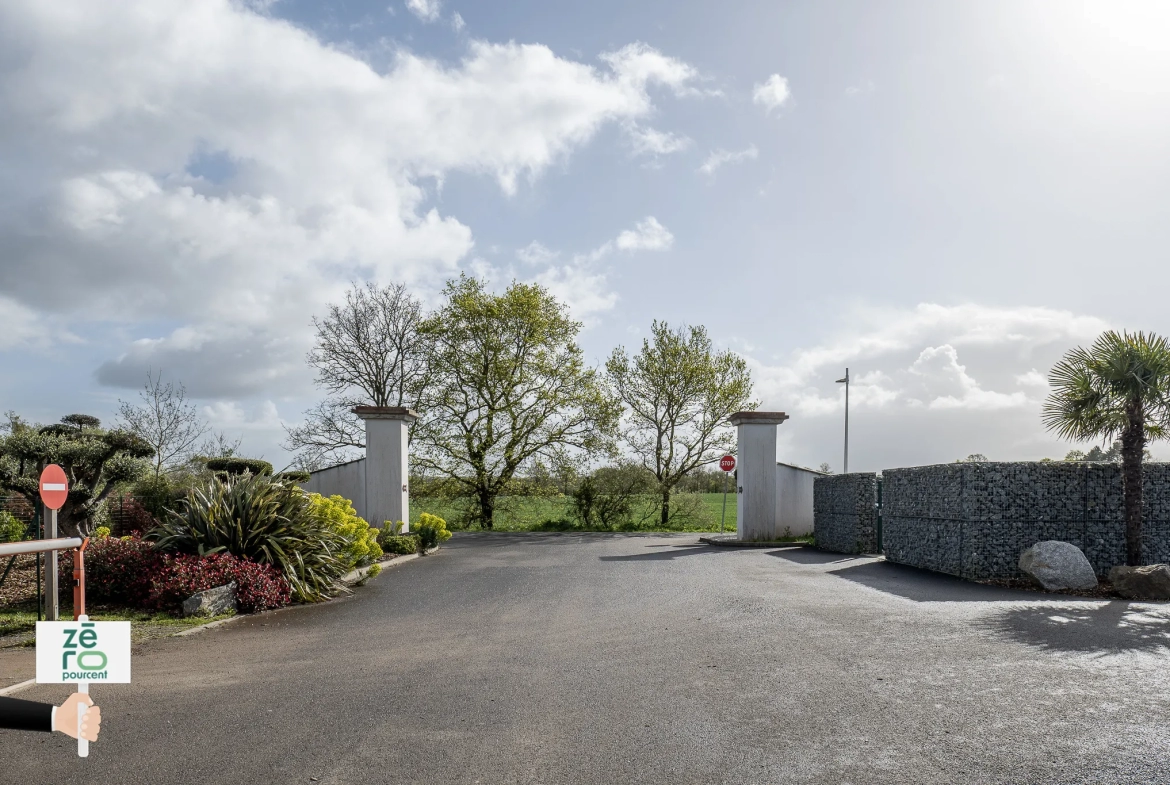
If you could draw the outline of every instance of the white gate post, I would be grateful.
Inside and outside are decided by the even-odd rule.
[[[388,407],[358,406],[351,411],[365,422],[366,437],[365,482],[365,519],[374,527],[381,528],[385,521],[403,521],[409,531],[409,425],[418,419],[417,413],[406,407]]]
[[[737,463],[737,539],[743,541],[771,541],[779,537],[777,519],[777,477],[776,464],[777,442],[777,426],[789,418],[784,412],[767,412],[747,411],[733,414],[728,421],[737,427],[738,448]]]

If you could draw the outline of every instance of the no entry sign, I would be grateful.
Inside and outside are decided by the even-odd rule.
[[[725,472],[730,472],[734,470],[736,466],[736,460],[734,456],[726,455],[719,460],[719,468]]]
[[[62,468],[55,464],[49,464],[43,471],[40,477],[40,496],[46,507],[52,510],[57,510],[61,508],[67,499],[68,491],[68,479]]]

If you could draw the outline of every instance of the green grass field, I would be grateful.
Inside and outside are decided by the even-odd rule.
[[[572,499],[568,497],[502,497],[498,500],[493,529],[500,531],[581,530],[572,513]],[[677,494],[672,501],[679,513],[676,523],[669,531],[719,532],[723,497],[721,493],[705,494]],[[452,529],[460,528],[459,522],[465,517],[459,500],[422,498],[410,500],[412,524],[424,511],[444,518]],[[619,530],[628,531],[661,531],[652,497],[645,497],[637,506],[629,522]],[[736,500],[733,494],[727,496],[726,531],[734,532],[736,525]]]

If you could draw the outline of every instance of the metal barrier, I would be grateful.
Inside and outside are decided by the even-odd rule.
[[[89,537],[83,538],[61,538],[23,541],[0,544],[0,556],[14,556],[33,553],[54,552],[61,550],[75,550],[73,575],[74,581],[74,620],[85,614],[84,552],[89,543]]]

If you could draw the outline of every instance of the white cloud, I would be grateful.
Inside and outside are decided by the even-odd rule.
[[[560,255],[537,241],[533,241],[527,247],[517,250],[517,258],[522,262],[528,265],[535,265],[546,264],[556,259]]]
[[[686,149],[692,144],[692,140],[685,136],[641,126],[631,123],[626,130],[634,153],[638,155],[665,155],[679,152]]]
[[[37,313],[16,300],[0,295],[0,351],[19,348],[41,348],[63,341],[76,343],[79,339],[61,326],[39,319]]]
[[[438,20],[441,12],[441,0],[405,0],[405,7],[421,20],[425,22],[433,22]]]
[[[456,32],[460,32],[465,28],[466,24],[462,16],[457,12],[453,12],[451,19],[451,23],[452,27]]]
[[[633,229],[629,229],[620,233],[615,242],[617,249],[628,251],[645,250],[660,251],[667,250],[672,246],[674,238],[671,232],[663,226],[653,216],[649,216],[637,223]]]
[[[834,383],[849,366],[852,452],[851,468],[868,470],[954,459],[977,451],[1004,460],[1059,456],[1068,451],[1043,429],[1038,411],[1050,388],[1040,369],[1051,367],[1069,348],[1090,342],[1109,325],[1096,317],[1041,307],[1000,308],[970,304],[955,306],[923,304],[908,310],[854,310],[848,314],[849,332],[822,344],[799,349],[781,363],[748,356],[762,408],[788,411],[793,419],[781,429],[784,443],[780,457],[814,465],[826,459],[838,466],[826,446],[839,442],[844,406],[844,385]],[[881,456],[881,462],[866,466],[866,455]]]
[[[663,251],[670,249],[674,236],[651,215],[636,223],[632,229],[623,230],[614,240],[607,241],[591,251],[579,253],[562,262],[562,254],[536,241],[516,251],[517,258],[526,268],[543,267],[535,274],[487,265],[479,271],[480,276],[492,282],[500,282],[515,278],[533,281],[545,287],[555,296],[567,304],[574,317],[590,325],[598,313],[610,310],[618,303],[618,296],[610,287],[604,261],[616,252]]]
[[[13,0],[0,6],[0,134],[12,163],[0,181],[1,292],[39,317],[47,311],[76,320],[179,325],[128,346],[124,355],[101,366],[99,379],[137,386],[147,366],[165,367],[187,383],[225,397],[299,377],[313,313],[339,297],[349,279],[403,280],[426,291],[465,263],[474,246],[470,228],[430,207],[422,179],[459,171],[493,176],[507,194],[566,158],[610,123],[625,127],[652,115],[654,86],[685,95],[695,69],[639,43],[602,56],[600,67],[559,57],[545,46],[470,42],[462,60],[452,65],[401,52],[383,72],[283,21],[263,16],[227,0],[144,0],[104,5],[98,14],[84,0]]]
[[[848,86],[845,90],[846,97],[853,98],[871,94],[875,91],[876,87],[872,80],[867,79],[858,84]]]
[[[790,97],[790,91],[787,79],[777,74],[773,74],[762,83],[755,85],[753,91],[753,103],[764,108],[765,112],[770,114],[772,110],[777,109],[784,105]]]
[[[758,156],[758,150],[754,144],[740,151],[729,151],[722,149],[717,149],[713,151],[699,168],[698,171],[709,176],[713,175],[718,169],[727,164],[739,163],[748,160],[755,160]]]

